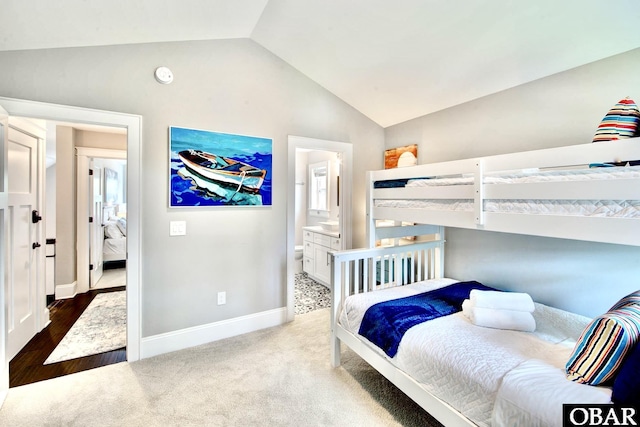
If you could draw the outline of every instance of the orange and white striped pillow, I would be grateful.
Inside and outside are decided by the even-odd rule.
[[[626,306],[631,306],[635,305],[640,306],[640,289],[624,297],[611,307],[608,311],[613,311]]]
[[[640,110],[633,100],[626,98],[618,102],[605,116],[602,120],[594,136],[593,142],[605,141],[622,139],[626,138],[630,138],[637,134],[640,126]]]

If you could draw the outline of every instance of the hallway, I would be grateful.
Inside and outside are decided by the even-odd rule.
[[[54,302],[50,307],[50,315],[51,323],[44,329],[30,340],[28,344],[10,361],[9,367],[11,388],[103,366],[126,361],[126,347],[90,356],[44,365],[45,361],[89,305],[98,293],[121,291],[125,290],[124,286],[111,288],[92,290],[86,293],[77,295],[72,299],[60,300]]]

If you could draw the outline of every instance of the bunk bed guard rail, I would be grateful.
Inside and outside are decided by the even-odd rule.
[[[382,247],[373,249],[355,249],[330,253],[331,261],[331,281],[333,294],[332,315],[332,326],[344,299],[350,295],[369,292],[395,286],[399,286],[442,276],[444,261],[443,257],[444,239],[430,241],[401,246]]]

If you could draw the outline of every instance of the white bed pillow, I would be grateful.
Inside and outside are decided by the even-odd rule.
[[[104,231],[105,238],[110,238],[112,239],[121,238],[125,236],[123,234],[118,227],[116,222],[112,222],[110,221],[105,224]]]
[[[119,219],[115,222],[116,224],[116,225],[124,237],[125,235],[126,237],[126,219],[122,218],[117,218]]]

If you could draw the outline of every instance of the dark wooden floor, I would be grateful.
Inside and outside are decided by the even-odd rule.
[[[44,362],[98,293],[120,291],[125,290],[125,286],[106,289],[92,290],[84,294],[77,295],[72,299],[55,301],[50,307],[50,317],[51,323],[43,330],[31,339],[28,343],[11,361],[9,365],[10,379],[10,387],[15,387],[27,384],[112,364],[126,361],[126,349],[123,348],[99,354],[51,364],[44,365]]]

